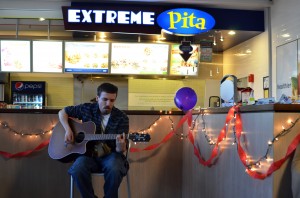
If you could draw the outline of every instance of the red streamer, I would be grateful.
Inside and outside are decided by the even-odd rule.
[[[49,144],[49,140],[47,140],[41,143],[36,147],[34,149],[21,152],[13,154],[7,152],[1,151],[0,150],[0,154],[6,158],[10,158],[23,157],[27,156],[36,151],[38,151],[42,149],[48,145]]]
[[[157,148],[161,145],[166,142],[173,137],[173,136],[178,129],[187,121],[189,125],[189,127],[191,126],[192,118],[192,110],[189,110],[179,122],[174,130],[170,132],[165,136],[161,142],[147,146],[147,147],[142,149],[138,148],[130,148],[130,152],[138,152],[148,150],[152,150]]]
[[[145,150],[152,150],[157,148],[162,144],[166,142],[175,134],[174,131],[169,132],[166,136],[165,136],[161,142],[154,144],[151,145],[146,147],[146,148],[141,149],[139,148],[132,148],[131,146],[130,151],[131,152],[139,152]]]

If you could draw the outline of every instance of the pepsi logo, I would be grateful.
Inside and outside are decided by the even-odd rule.
[[[21,82],[16,82],[15,85],[15,89],[18,90],[23,90],[24,88],[24,84]]]

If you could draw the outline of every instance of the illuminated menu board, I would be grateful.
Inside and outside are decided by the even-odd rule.
[[[169,45],[165,44],[149,44],[141,43],[137,44],[131,43],[112,43],[111,62],[111,73],[114,74],[153,74],[166,75],[168,66],[168,57]]]
[[[195,45],[191,45],[193,48],[193,52],[192,50],[190,58],[186,61],[182,58],[180,54],[181,52],[179,48],[179,44],[173,44],[175,45],[171,45],[171,52],[170,71],[170,75],[177,75],[194,76],[198,74],[199,53],[199,46]]]
[[[62,73],[62,67],[63,55],[62,50],[63,42],[61,41],[33,41],[33,72],[47,72]]]
[[[30,47],[31,42],[29,41],[15,40],[1,40],[1,71],[4,72],[30,72],[30,68],[31,52]]]
[[[84,42],[65,42],[65,72],[82,73],[108,73],[108,65],[109,43]]]

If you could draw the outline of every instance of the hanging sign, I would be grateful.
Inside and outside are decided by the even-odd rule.
[[[62,6],[65,29],[69,30],[100,31],[111,32],[138,33],[155,34],[160,34],[161,28],[167,30],[167,31],[177,35],[193,35],[208,31],[214,27],[215,23],[215,19],[209,14],[203,11],[187,8],[177,8],[165,11],[164,8],[143,7],[135,6],[130,7],[128,6],[116,6],[102,5],[101,7],[95,6]]]
[[[175,35],[190,36],[202,33],[212,29],[221,29],[228,30],[234,27],[238,30],[253,31],[265,31],[264,16],[264,11],[238,10],[228,9],[206,8],[193,7],[185,8],[185,4],[167,4],[159,5],[151,3],[144,4],[132,3],[109,3],[73,2],[72,1],[71,6],[62,6],[62,10],[64,22],[65,30],[70,31],[86,31],[95,32],[99,31],[106,32],[129,33],[138,34],[161,34],[161,28]]]
[[[182,58],[183,58],[185,62],[187,62],[189,58],[190,58],[192,54],[191,52],[193,51],[193,47],[191,46],[191,42],[189,41],[182,41],[180,46],[179,47],[179,48],[181,52],[180,54]]]
[[[213,52],[212,42],[210,41],[200,41],[200,55],[201,53],[200,60],[202,62],[212,62],[212,50]]]

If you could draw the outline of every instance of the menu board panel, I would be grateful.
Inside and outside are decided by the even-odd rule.
[[[4,72],[30,72],[30,67],[31,61],[30,63],[31,57],[31,52],[30,47],[31,41],[17,40],[1,40],[1,71]]]
[[[171,52],[170,71],[170,75],[179,75],[192,76],[196,76],[198,73],[199,53],[199,46],[197,45],[191,45],[193,48],[190,58],[186,61],[182,58],[180,54],[181,52],[179,48],[180,45],[178,44],[173,44],[175,45],[171,45]]]
[[[169,44],[153,44],[137,43],[139,44],[131,43],[112,43],[111,62],[111,73],[114,74],[153,74],[166,75],[168,70],[168,58]]]
[[[109,43],[84,42],[65,42],[65,60],[64,64],[65,68],[64,72],[83,73],[108,73],[108,67]]]
[[[62,50],[63,42],[61,41],[33,41],[33,72],[47,72],[62,73],[62,67],[63,55]]]

